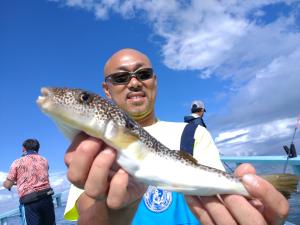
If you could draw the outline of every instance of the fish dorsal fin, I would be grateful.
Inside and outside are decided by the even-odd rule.
[[[178,155],[187,161],[188,161],[195,165],[198,165],[198,161],[190,154],[185,151],[181,150],[180,151],[176,151]]]

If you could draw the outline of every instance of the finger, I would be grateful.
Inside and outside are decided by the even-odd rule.
[[[100,151],[103,143],[101,140],[92,137],[88,137],[88,138],[80,142],[76,149],[73,156],[72,155],[72,160],[69,166],[68,174],[68,178],[72,183],[80,188],[83,188],[85,182],[88,176],[89,172],[90,169],[96,156]]]
[[[128,191],[129,194],[128,197],[129,200],[128,203],[131,204],[138,199],[141,199],[146,191],[148,187],[148,186],[141,182],[136,181],[133,177],[129,175],[129,179],[127,189],[131,191]]]
[[[271,184],[260,177],[255,175],[249,174],[245,174],[242,178],[243,183],[250,194],[252,196],[259,199],[263,203],[264,207],[264,215],[268,222],[272,224],[282,224],[288,214],[289,206],[287,201],[283,195],[274,188]]]
[[[234,173],[234,174],[236,177],[240,177],[244,175],[245,174],[256,174],[256,170],[255,169],[252,165],[248,163],[244,163],[244,164],[239,165],[236,169]]]
[[[265,225],[267,224],[264,218],[259,211],[250,204],[244,197],[236,195],[226,195],[222,196],[223,201],[226,207],[230,212],[230,213],[233,217],[238,223],[238,224],[249,225],[254,225],[252,224],[261,225]]]
[[[89,171],[88,177],[85,184],[84,188],[86,192],[86,194],[90,196],[91,198],[98,199],[98,200],[103,199],[107,197],[108,181],[110,170],[116,158],[116,153],[111,147],[107,146],[105,146],[104,150],[99,153],[94,160],[92,164],[92,166]]]
[[[188,203],[189,207],[198,220],[200,221],[202,225],[213,225],[215,224],[211,218],[209,214],[204,207],[201,202],[200,198],[196,196],[185,196],[186,202]]]
[[[123,169],[119,169],[115,174],[112,179],[110,183],[110,185],[107,200],[107,204],[109,208],[116,209],[120,208],[127,204],[129,195],[128,194],[127,189],[129,182],[129,176]]]
[[[263,213],[264,209],[264,206],[260,200],[256,199],[253,199],[249,200],[249,203],[254,207],[261,213]]]
[[[76,135],[76,136],[67,150],[64,157],[64,162],[68,168],[71,163],[72,159],[77,148],[82,141],[88,138],[88,135],[82,132]]]
[[[86,225],[87,224],[96,224],[94,223],[101,224],[109,224],[108,220],[109,220],[107,211],[107,207],[104,201],[98,201],[92,198],[91,198],[83,192],[78,199],[77,204],[77,209],[80,216],[79,217],[77,223],[78,225],[82,224]]]
[[[206,197],[201,197],[201,201],[203,205],[208,212],[211,217],[216,224],[221,225],[235,225],[237,224],[234,219],[230,214],[226,207],[220,201],[216,196],[208,196]]]

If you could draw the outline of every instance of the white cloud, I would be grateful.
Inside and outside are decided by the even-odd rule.
[[[215,140],[216,143],[221,142],[227,141],[227,144],[229,139],[235,142],[237,142],[241,140],[240,137],[246,137],[249,130],[247,129],[241,129],[239,130],[227,131],[219,133]]]
[[[239,130],[229,130],[221,133],[214,139],[217,145],[223,154],[230,155],[255,155],[259,154],[263,155],[272,152],[275,154],[284,154],[282,147],[284,145],[289,145],[293,134],[294,133],[296,121],[295,118],[290,118],[286,119],[281,119],[266,123],[262,123],[255,125],[249,126]],[[273,144],[269,144],[270,140],[272,140]],[[296,142],[299,143],[299,139],[296,139]],[[278,140],[275,143],[274,140]]]
[[[7,173],[3,172],[0,171],[0,182],[1,184],[5,181],[7,177]]]
[[[234,74],[240,77],[248,77],[252,75],[255,70],[260,69],[267,65],[273,58],[283,54],[289,54],[296,43],[299,43],[299,33],[289,29],[293,28],[295,12],[293,11],[287,16],[277,16],[277,19],[268,24],[262,24],[256,23],[257,19],[267,14],[263,7],[278,3],[289,5],[293,1],[277,1],[273,0],[255,1],[228,1],[222,2],[214,0],[206,1],[165,1],[155,0],[151,1],[143,0],[129,0],[125,1],[115,0],[55,0],[63,3],[68,6],[79,7],[93,12],[98,19],[108,19],[111,12],[117,13],[121,14],[124,18],[133,18],[137,15],[143,15],[146,20],[152,27],[155,33],[165,40],[165,44],[162,45],[162,52],[165,64],[172,69],[191,69],[206,70],[205,76],[211,75],[216,73],[222,76],[229,76]],[[294,4],[294,8],[299,6]]]
[[[300,87],[300,68],[294,65],[298,64],[300,57],[300,49],[297,45],[289,55],[285,55],[279,56],[272,61],[261,70],[257,70],[253,77],[244,85],[238,88],[230,98],[227,109],[228,113],[221,117],[215,120],[215,126],[221,126],[227,129],[231,129],[233,127],[240,127],[258,124],[286,118],[296,117],[300,110]]]

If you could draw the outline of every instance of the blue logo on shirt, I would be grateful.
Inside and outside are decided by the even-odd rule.
[[[153,186],[149,186],[143,198],[145,204],[150,211],[157,212],[162,212],[166,210],[170,205],[172,201],[172,194],[171,192],[160,189]]]

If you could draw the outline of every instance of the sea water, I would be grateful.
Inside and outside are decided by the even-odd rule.
[[[298,184],[298,191],[292,194],[290,200],[289,198],[290,209],[288,217],[288,221],[297,225],[300,225],[300,184]],[[62,189],[56,191],[55,193],[62,192],[62,207],[55,207],[56,219],[56,225],[75,225],[75,222],[71,222],[64,220],[63,215],[67,197],[68,191],[67,193],[68,187],[67,185],[64,192]],[[5,190],[0,190],[0,214],[18,207],[18,198],[17,193],[11,193],[12,196],[9,196],[9,199],[5,200],[6,199],[1,198],[1,192],[9,192]],[[264,163],[266,164],[258,163],[254,165],[258,174],[262,174],[283,173],[283,165],[281,164],[275,165],[277,164]],[[19,216],[14,216],[8,219],[8,225],[19,225],[21,224]],[[292,169],[289,167],[287,167],[287,173],[292,173]],[[234,169],[235,165],[233,164],[227,164],[230,168]]]
[[[300,192],[296,193],[294,193],[291,197],[289,201],[290,205],[290,210],[289,215],[287,220],[292,223],[297,224],[295,225],[300,225]],[[74,225],[77,223],[75,222],[66,221],[63,217],[65,202],[63,202],[62,206],[57,208],[58,207],[55,208],[56,218],[56,224],[59,225]],[[15,216],[8,219],[8,225],[19,225],[21,224],[20,219],[18,216]]]

